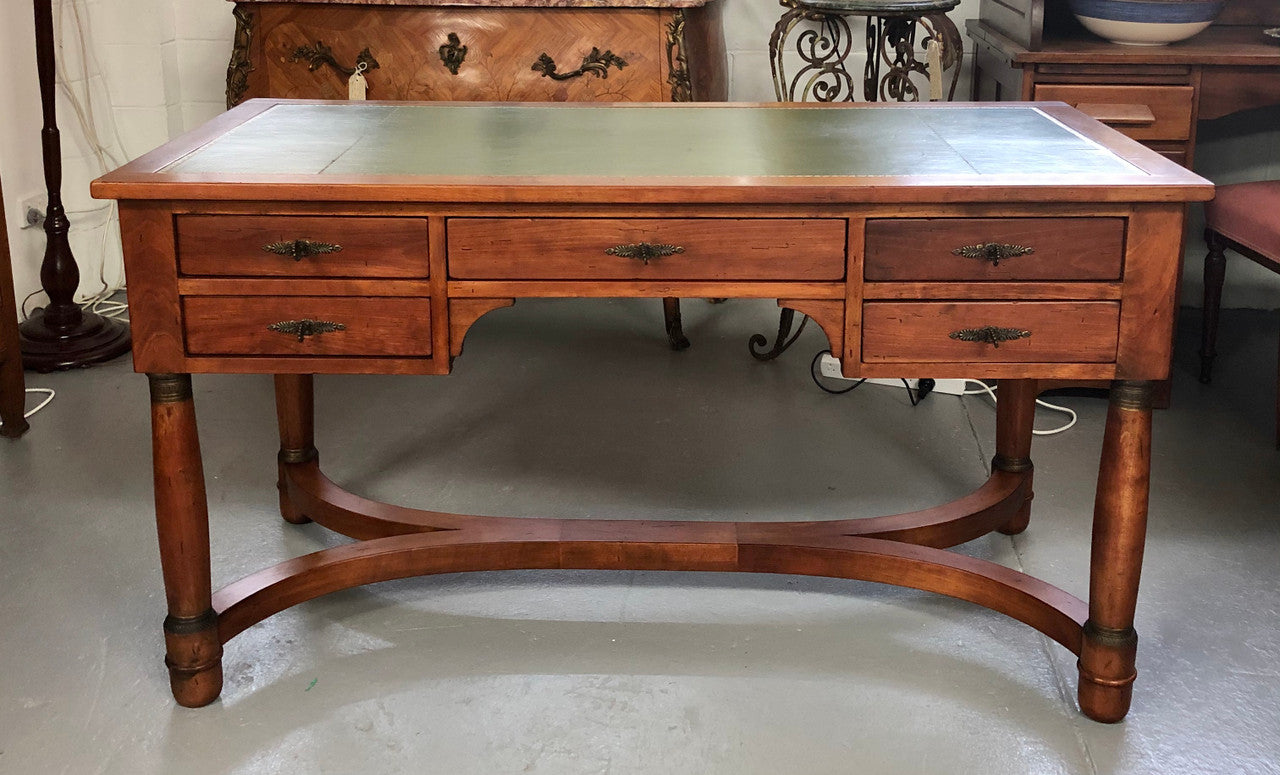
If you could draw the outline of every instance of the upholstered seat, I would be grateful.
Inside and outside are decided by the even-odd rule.
[[[1209,383],[1216,351],[1215,346],[1222,288],[1225,275],[1225,250],[1229,248],[1280,274],[1280,180],[1218,186],[1215,200],[1205,204],[1206,228],[1205,237],[1209,250],[1205,260],[1204,314],[1202,332],[1200,382]],[[1277,445],[1280,446],[1280,383],[1277,392]]]

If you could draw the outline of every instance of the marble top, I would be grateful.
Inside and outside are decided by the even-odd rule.
[[[573,176],[599,179],[615,185],[630,179],[664,177],[838,177],[893,176],[970,178],[1019,176],[1028,182],[1045,175],[1086,184],[1099,174],[1140,180],[1148,175],[1107,149],[1062,124],[1035,107],[1006,105],[905,108],[897,106],[809,107],[563,105],[355,103],[279,103],[161,169],[161,173],[226,176],[269,174],[296,176],[495,177]]]

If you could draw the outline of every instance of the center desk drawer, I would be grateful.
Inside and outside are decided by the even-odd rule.
[[[951,281],[1118,280],[1121,274],[1125,233],[1124,218],[968,218],[946,219],[879,219],[867,221],[864,275],[868,281]]]
[[[179,273],[187,276],[424,278],[428,275],[426,218],[297,216],[179,215],[176,220]]]
[[[373,297],[328,297],[192,296],[183,299],[183,324],[187,350],[189,355],[332,356],[371,356],[418,357],[431,355],[430,303],[429,299]]]
[[[454,218],[447,221],[449,275],[456,279],[505,280],[838,280],[844,278],[846,225],[843,219],[576,219]]]
[[[863,362],[1018,363],[1108,363],[1116,361],[1120,304],[1115,302],[869,302],[864,305],[862,350]]]

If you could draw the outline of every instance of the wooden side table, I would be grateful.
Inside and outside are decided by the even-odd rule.
[[[387,0],[238,0],[233,11],[237,25],[227,76],[227,107],[253,97],[346,99],[348,79],[359,67],[369,83],[368,99],[394,100],[577,101],[722,101],[727,99],[727,64],[720,18],[723,0]],[[666,329],[673,350],[689,347],[681,327],[678,299],[663,299]]]
[[[28,422],[23,418],[25,402],[25,386],[17,323],[17,311],[11,269],[11,260],[5,215],[0,206],[0,423],[0,436],[15,438],[21,436],[28,428]],[[0,202],[3,202],[3,191],[0,185]]]

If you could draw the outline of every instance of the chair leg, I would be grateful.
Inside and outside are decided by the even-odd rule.
[[[1276,408],[1276,447],[1280,450],[1280,349],[1278,349],[1277,358],[1278,365],[1277,370]]]
[[[1211,371],[1216,352],[1215,348],[1219,318],[1221,296],[1225,275],[1225,245],[1222,237],[1210,229],[1206,229],[1205,238],[1208,248],[1204,265],[1204,290],[1201,347],[1200,351],[1201,367],[1199,382],[1208,384],[1211,380]]]

